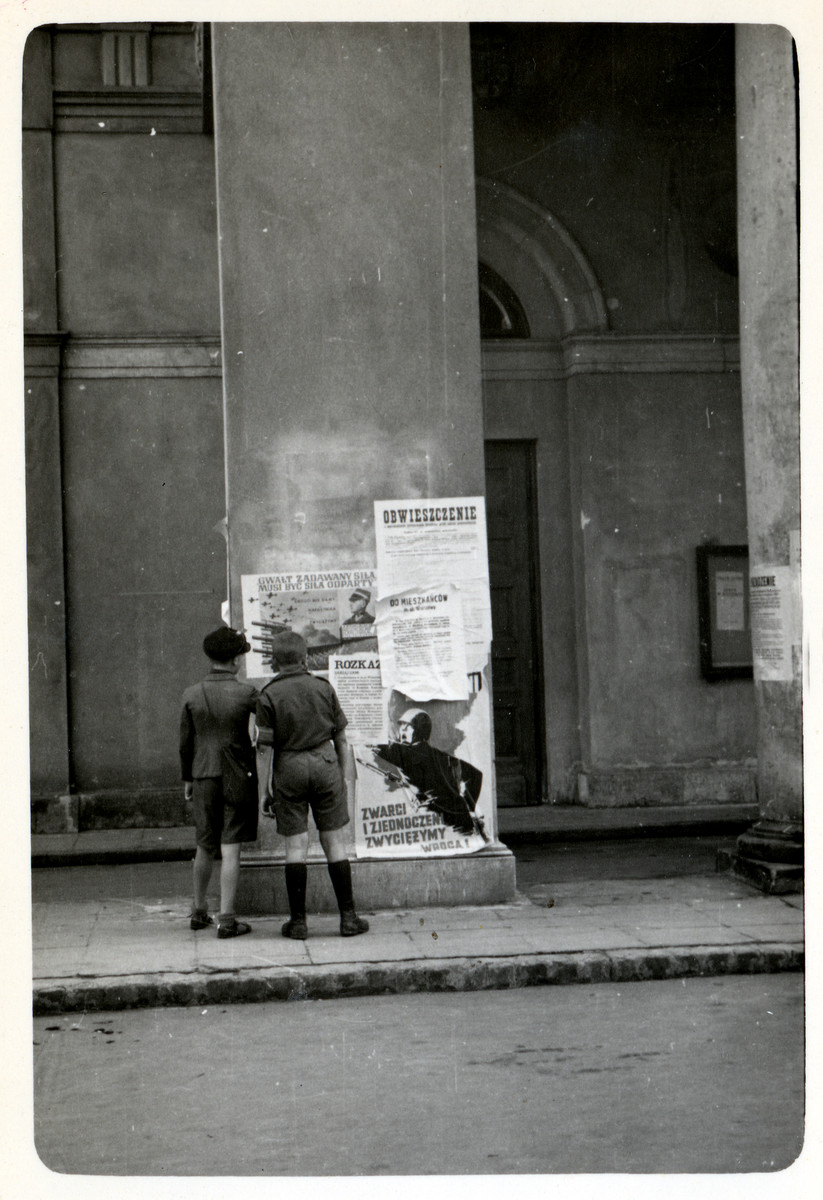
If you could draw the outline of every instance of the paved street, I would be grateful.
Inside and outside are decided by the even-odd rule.
[[[372,933],[351,945],[338,937],[332,915],[315,917],[309,943],[289,943],[278,936],[280,917],[254,918],[254,935],[228,944],[188,930],[189,863],[176,862],[42,869],[33,872],[35,980],[43,995],[75,996],[77,1005],[44,1007],[35,1021],[35,1110],[38,1150],[52,1171],[104,1175],[412,1176],[421,1174],[486,1175],[623,1172],[772,1172],[792,1162],[802,1141],[803,1053],[802,896],[768,897],[713,869],[717,837],[531,843],[516,847],[519,900],[510,906],[371,913]],[[228,1003],[272,994],[284,997],[278,1003]],[[126,1011],[112,1012],[106,995],[123,998]]]
[[[386,996],[309,1002],[144,1010],[37,1018],[34,1024],[36,1144],[43,1161],[57,1172],[117,1175],[371,1175],[608,1172],[756,1172],[780,1170],[792,1161],[801,1147],[803,1112],[803,976],[797,973],[441,995]]]

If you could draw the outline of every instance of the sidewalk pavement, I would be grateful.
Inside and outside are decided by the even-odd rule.
[[[43,1014],[173,1005],[208,1005],[269,1000],[328,999],[370,994],[497,989],[550,984],[625,981],[804,969],[802,895],[767,896],[729,875],[704,873],[652,878],[578,878],[566,869],[563,881],[524,884],[513,903],[485,907],[429,908],[367,912],[372,931],[358,938],[340,938],[337,919],[329,913],[310,917],[308,942],[291,941],[279,935],[284,915],[251,918],[253,933],[236,939],[218,940],[213,929],[191,932],[183,864],[154,867],[174,884],[160,900],[156,888],[125,886],[127,878],[109,868],[38,872],[33,909],[34,1012]],[[81,874],[87,878],[61,897],[59,876],[80,883]],[[181,831],[143,831],[166,838]]]

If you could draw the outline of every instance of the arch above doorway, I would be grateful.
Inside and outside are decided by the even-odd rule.
[[[510,187],[481,177],[476,186],[479,260],[500,275],[515,293],[525,312],[532,339],[558,340],[571,334],[583,332],[607,332],[608,314],[601,290],[590,264],[570,233],[552,213],[524,197]]]
[[[569,383],[576,361],[575,340],[581,337],[599,343],[609,331],[607,310],[599,284],[586,257],[559,220],[512,189],[487,179],[477,180],[478,258],[508,288],[508,312],[513,312],[512,295],[522,312],[525,335],[500,333],[484,339],[482,349],[485,440],[487,444],[487,512],[494,633],[492,672],[495,683],[495,755],[499,806],[572,801],[580,752],[580,718],[574,561],[575,533],[570,506]],[[494,529],[510,527],[513,511],[526,545],[517,547],[516,568],[511,560],[512,537],[494,537]]]

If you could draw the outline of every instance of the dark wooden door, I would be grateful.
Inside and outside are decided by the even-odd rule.
[[[493,637],[492,652],[493,704],[498,805],[507,806],[541,803],[542,796],[544,726],[542,696],[542,657],[540,641],[535,489],[535,455],[533,443],[526,441],[491,441],[486,443],[486,493]]]

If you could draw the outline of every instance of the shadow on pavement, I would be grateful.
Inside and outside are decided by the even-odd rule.
[[[648,879],[671,878],[693,875],[714,874],[716,853],[721,849],[731,850],[735,844],[735,837],[705,835],[693,837],[675,837],[616,839],[607,838],[596,841],[541,842],[511,845],[515,857],[518,890],[527,894],[529,887],[536,885],[609,879]]]

